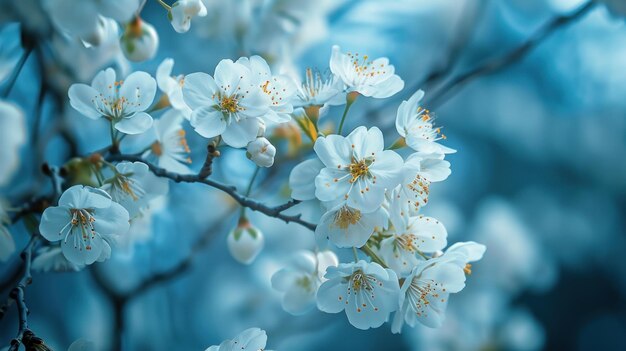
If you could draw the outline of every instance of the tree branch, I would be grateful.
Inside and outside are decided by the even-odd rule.
[[[591,0],[570,14],[557,16],[544,25],[539,29],[521,45],[501,57],[486,62],[458,76],[447,83],[430,98],[429,105],[431,108],[435,108],[456,92],[461,86],[468,83],[478,77],[493,73],[517,62],[546,39],[557,30],[568,24],[572,23],[590,11],[596,5],[595,1]]]
[[[107,161],[122,161],[141,162],[146,163],[152,172],[157,176],[168,178],[176,182],[197,183],[202,183],[220,190],[228,194],[242,206],[262,213],[268,216],[280,219],[287,223],[292,222],[297,223],[312,231],[316,228],[315,224],[302,220],[300,214],[296,215],[286,215],[281,213],[299,203],[299,200],[292,200],[285,204],[275,207],[271,207],[238,193],[236,187],[208,179],[203,178],[199,175],[186,175],[170,172],[153,164],[147,162],[140,157],[135,155],[112,154],[107,157]]]
[[[34,234],[25,248],[22,252],[21,256],[24,261],[23,275],[18,284],[11,292],[9,298],[16,302],[18,314],[18,331],[16,336],[10,343],[9,351],[17,351],[22,343],[28,350],[32,349],[45,350],[49,349],[44,344],[43,340],[35,336],[33,332],[29,330],[28,323],[28,318],[29,310],[26,303],[25,296],[25,288],[32,283],[31,266],[33,248],[37,239],[37,234]]]

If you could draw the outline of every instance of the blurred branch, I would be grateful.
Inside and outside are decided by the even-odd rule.
[[[292,200],[282,205],[271,207],[238,193],[236,187],[219,182],[204,178],[199,175],[184,175],[171,172],[147,162],[138,156],[134,155],[111,154],[106,159],[110,161],[122,161],[141,162],[146,163],[152,172],[157,176],[168,178],[176,182],[197,183],[202,183],[223,191],[229,195],[242,206],[262,213],[268,216],[280,219],[287,223],[292,222],[297,223],[314,232],[316,226],[315,224],[302,220],[300,214],[296,215],[286,215],[281,213],[301,202],[297,200]]]
[[[169,282],[180,276],[190,268],[197,253],[208,246],[215,234],[221,227],[209,229],[195,241],[186,257],[175,266],[166,271],[154,274],[140,282],[132,289],[122,292],[114,290],[96,266],[91,266],[89,270],[95,282],[105,294],[113,305],[115,321],[114,336],[115,344],[112,350],[122,350],[122,333],[124,329],[124,310],[128,302],[160,284]],[[234,210],[229,213],[234,213]]]
[[[26,303],[25,296],[25,288],[32,283],[31,267],[32,259],[32,252],[37,239],[37,234],[33,234],[30,240],[22,252],[21,256],[24,262],[22,277],[15,288],[11,292],[8,299],[16,302],[18,314],[18,331],[16,337],[12,339],[8,351],[17,351],[22,343],[27,350],[49,350],[44,344],[43,340],[35,336],[33,332],[29,330],[28,321],[29,310]]]
[[[544,25],[533,34],[523,44],[512,50],[503,56],[488,61],[454,78],[447,83],[433,95],[429,102],[430,108],[435,108],[448,99],[465,84],[479,77],[493,73],[511,65],[517,62],[546,39],[557,30],[571,23],[580,18],[596,6],[596,1],[589,1],[570,14],[557,16]]]
[[[12,73],[4,90],[2,93],[2,97],[5,98],[9,95],[17,79],[33,49],[33,43],[29,41],[22,43],[24,51]]]
[[[451,73],[454,68],[461,57],[461,52],[466,46],[473,33],[473,30],[484,12],[487,1],[480,0],[476,2],[468,1],[465,5],[461,12],[460,18],[457,25],[456,35],[449,47],[445,62],[434,69],[424,78],[408,88],[408,93],[412,93],[419,89],[423,89]]]

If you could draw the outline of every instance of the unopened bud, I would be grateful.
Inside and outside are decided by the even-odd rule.
[[[253,262],[263,248],[264,244],[264,238],[262,232],[257,228],[251,225],[249,221],[245,218],[241,218],[236,228],[228,234],[227,243],[229,251],[234,259],[243,264],[247,265]]]
[[[158,35],[154,27],[138,18],[136,18],[128,24],[120,40],[121,48],[125,55],[129,60],[137,62],[147,60],[153,58],[156,54],[159,43]]]

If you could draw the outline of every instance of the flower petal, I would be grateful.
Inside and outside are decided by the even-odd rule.
[[[211,138],[219,135],[224,132],[228,125],[221,111],[216,111],[213,107],[205,106],[204,107],[195,108],[191,116],[190,123],[197,133],[206,138]]]
[[[259,129],[259,121],[255,118],[247,118],[237,122],[229,124],[223,132],[222,135],[223,141],[230,146],[237,148],[245,147],[248,143],[256,139],[257,134]]]
[[[213,77],[205,73],[199,72],[186,75],[183,87],[183,97],[186,104],[193,110],[202,107],[210,107],[216,104],[212,97],[219,89]]]
[[[294,199],[303,201],[307,200],[311,200],[315,198],[315,179],[316,177],[324,166],[319,159],[315,158],[315,159],[306,160],[295,166],[291,172],[289,178],[289,184],[292,192],[290,196]]]
[[[70,100],[70,104],[72,107],[83,115],[91,119],[97,119],[103,116],[99,111],[97,111],[93,100],[99,98],[99,93],[93,88],[85,84],[73,84],[68,91],[68,95]]]
[[[148,113],[142,112],[138,112],[132,116],[124,118],[120,121],[115,124],[115,129],[123,133],[131,135],[140,134],[150,129],[153,123],[153,119]]]
[[[144,111],[149,108],[153,101],[155,96],[157,87],[155,79],[146,72],[138,71],[129,75],[124,81],[119,91],[119,96],[127,99],[125,106],[125,111],[130,114],[135,112]]]
[[[69,209],[64,207],[49,207],[43,212],[39,228],[40,234],[47,240],[53,242],[60,240],[64,238],[61,232],[64,227],[66,227],[71,220]]]

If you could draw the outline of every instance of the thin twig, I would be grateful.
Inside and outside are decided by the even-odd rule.
[[[2,93],[2,97],[5,98],[8,96],[12,89],[29,56],[32,51],[33,47],[32,43],[25,43],[24,51],[12,73],[4,90]]]
[[[478,77],[484,76],[493,73],[513,64],[522,58],[546,39],[557,30],[568,24],[572,23],[590,11],[596,5],[596,1],[590,1],[570,14],[557,16],[544,25],[521,45],[501,57],[490,60],[458,76],[447,83],[430,98],[429,105],[431,108],[435,108],[448,99],[463,85]]]
[[[25,298],[25,289],[32,281],[31,269],[32,257],[32,252],[38,236],[34,234],[25,248],[22,252],[21,256],[24,261],[24,265],[22,277],[16,287],[10,292],[10,298],[16,302],[18,313],[18,331],[16,336],[11,342],[9,349],[9,351],[17,351],[22,343],[28,348],[31,344],[43,345],[43,341],[35,336],[28,328],[28,316],[29,312]]]
[[[313,231],[317,228],[315,224],[302,220],[300,214],[296,215],[285,215],[282,212],[296,204],[298,200],[293,200],[285,204],[274,207],[271,207],[238,193],[236,187],[212,180],[202,178],[198,175],[184,175],[171,172],[147,162],[137,155],[112,154],[106,158],[110,161],[122,161],[141,162],[146,163],[152,172],[157,176],[168,178],[176,182],[197,183],[201,183],[215,188],[221,190],[229,195],[242,206],[262,213],[268,216],[280,219],[287,223],[292,222],[303,226]]]

